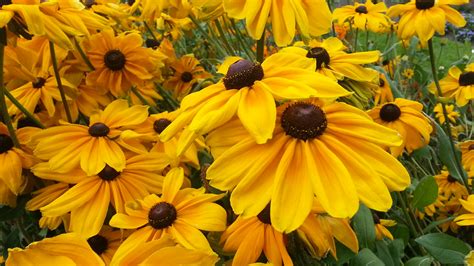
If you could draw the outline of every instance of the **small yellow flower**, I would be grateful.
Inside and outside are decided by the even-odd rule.
[[[454,105],[446,105],[446,110],[448,115],[448,119],[454,124],[456,123],[456,119],[461,115],[456,111],[454,109]],[[442,106],[439,102],[435,107],[434,110],[435,114],[436,113],[435,117],[438,119],[441,124],[444,124],[445,122],[445,118],[443,113]]]
[[[408,69],[404,69],[402,73],[403,76],[408,79],[412,79],[414,75],[414,70],[410,68],[406,68]]]

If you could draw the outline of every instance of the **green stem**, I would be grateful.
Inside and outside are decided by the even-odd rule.
[[[242,46],[244,51],[248,57],[248,59],[250,59],[254,58],[254,55],[250,49],[247,42],[244,41],[244,38],[241,32],[238,28],[233,19],[229,20],[231,21],[232,28],[233,28],[237,35],[237,39],[241,44]]]
[[[136,87],[133,86],[131,89],[132,92],[139,98],[142,103],[150,107],[151,113],[156,114],[160,112],[152,105],[137,91]]]
[[[20,110],[23,114],[31,120],[38,126],[43,129],[46,127],[31,113],[19,102],[18,101],[9,91],[5,90],[4,92],[6,97]]]
[[[50,41],[49,43],[50,49],[50,53],[52,61],[55,78],[57,83],[61,98],[61,100],[64,106],[67,119],[69,123],[73,123],[71,113],[68,106],[65,93],[63,88],[61,79],[58,67],[58,64],[56,56],[54,47],[54,43]]]
[[[366,47],[366,51],[370,50],[369,49],[369,31],[370,30],[366,29],[366,37],[365,41]]]
[[[94,66],[92,64],[82,48],[76,38],[74,38],[73,37],[75,46],[79,53],[82,58],[91,71],[95,70]]]
[[[265,39],[265,30],[264,30],[261,37],[257,42],[256,53],[256,58],[258,62],[262,63],[264,59],[264,55]]]
[[[159,84],[157,83],[155,83],[155,85],[158,90],[160,94],[164,99],[173,109],[177,109],[178,108],[180,104],[174,99],[170,93]]]
[[[445,103],[440,101],[442,107],[443,113],[445,120],[444,127],[447,133],[450,144],[452,155],[453,155],[457,170],[458,170],[462,178],[462,180],[468,191],[470,190],[468,183],[468,178],[469,177],[465,176],[463,167],[456,151],[457,151],[454,143],[452,139],[452,135],[451,128],[449,124],[449,119]],[[432,40],[431,38],[428,42],[429,53],[430,57],[431,69],[433,78],[437,91],[438,97],[442,97],[442,92],[436,71],[434,52]]]
[[[143,22],[145,27],[150,34],[152,38],[156,41],[158,41],[158,40],[154,34],[152,30],[146,22],[145,21]]]
[[[223,41],[224,44],[231,55],[236,55],[236,54],[234,50],[229,43],[227,39],[220,23],[218,19],[216,19],[215,22],[215,24],[218,30],[220,36]]]
[[[355,36],[354,47],[354,52],[358,51],[357,50],[358,40],[358,36],[359,30],[360,29],[356,28]]]
[[[226,53],[222,48],[221,46],[217,44],[216,40],[214,38],[210,38],[208,34],[201,26],[197,20],[191,15],[189,17],[193,23],[194,23],[200,33],[204,35],[207,40],[211,42],[216,49],[217,52],[221,54],[221,56],[225,56],[226,54]]]
[[[3,73],[4,65],[4,51],[6,43],[6,33],[5,28],[1,28],[0,31],[0,110],[3,116],[4,122],[9,132],[10,137],[12,140],[15,147],[19,148],[20,146],[19,142],[14,129],[8,110],[5,99],[5,93],[6,89],[4,85],[4,77]]]

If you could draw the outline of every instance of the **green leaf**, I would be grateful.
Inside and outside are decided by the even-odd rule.
[[[413,206],[419,209],[420,209],[435,202],[438,195],[438,187],[436,181],[433,176],[426,176],[419,182],[413,194]]]
[[[439,145],[439,152],[438,152],[441,162],[448,168],[449,174],[457,180],[462,183],[463,181],[462,179],[463,173],[459,172],[459,170],[456,166],[455,158],[453,152],[451,148],[450,142],[448,137],[442,128],[437,122],[433,122],[436,128],[436,132],[438,137]],[[459,150],[455,148],[455,152],[459,159],[461,158],[461,154]],[[464,172],[464,168],[460,170]]]
[[[388,246],[394,265],[399,265],[401,264],[401,260],[404,255],[404,246],[405,248],[404,241],[401,239],[393,239]]]
[[[409,228],[405,225],[400,223],[396,223],[398,224],[391,230],[390,230],[392,234],[395,239],[400,239],[404,242],[403,243],[405,247],[408,243],[410,238],[410,232]]]
[[[433,260],[433,258],[429,256],[426,256],[422,257],[416,257],[412,258],[405,263],[405,266],[429,266],[432,264]]]
[[[372,214],[371,212],[365,205],[361,204],[358,211],[354,217],[352,221],[354,230],[355,230],[359,243],[360,248],[370,248],[374,246],[375,238],[376,236],[375,231],[375,227]]]
[[[393,259],[391,255],[390,251],[387,245],[388,244],[383,241],[377,241],[375,242],[376,248],[376,254],[378,258],[380,258],[386,266],[394,266]]]
[[[352,260],[350,265],[357,266],[365,266],[369,265],[373,266],[384,265],[384,262],[377,257],[370,249],[365,248],[360,251],[356,257]]]
[[[443,264],[464,264],[464,257],[469,253],[471,249],[467,244],[460,240],[456,238],[446,234],[442,233],[433,233],[431,234],[424,235],[415,239],[416,242],[424,247],[436,260]]]

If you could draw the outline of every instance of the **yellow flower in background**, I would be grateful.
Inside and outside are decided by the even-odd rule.
[[[179,39],[182,35],[184,31],[188,31],[192,29],[192,22],[189,18],[185,17],[186,18],[175,18],[168,15],[162,12],[161,17],[157,19],[157,29],[164,31],[166,34],[166,36],[171,35],[172,39],[175,40]]]
[[[386,31],[387,28],[390,28],[391,22],[389,17],[385,15],[387,8],[384,2],[379,2],[375,4],[370,0],[367,0],[365,4],[357,2],[353,5],[348,5],[341,7],[335,9],[333,13],[333,20],[337,21],[338,25],[342,25],[346,22],[349,22],[352,26],[354,28],[361,30],[368,30],[377,33]]]
[[[467,214],[463,214],[456,217],[454,221],[460,226],[470,226],[474,225],[474,195],[469,195],[469,197],[465,200],[461,199],[459,200],[463,207],[468,213]]]
[[[471,266],[473,266],[474,264],[474,250],[472,250],[468,253],[469,254],[465,256],[465,261],[464,261],[466,265]]]
[[[452,197],[453,196],[458,199],[459,199],[463,198],[469,194],[465,186],[459,182],[453,177],[450,175],[448,171],[441,171],[441,174],[434,176],[438,186],[438,194],[442,195],[448,198]]]
[[[462,163],[465,168],[469,171],[470,171],[474,172],[474,140],[469,140],[463,142],[459,144],[462,155]]]
[[[388,227],[392,227],[396,225],[396,221],[388,219],[381,219],[375,214],[373,214],[374,218],[375,229],[376,237],[377,240],[382,240],[385,238],[392,240],[394,239],[392,234],[391,233],[387,228]]]
[[[447,76],[439,81],[441,88],[442,96],[451,98],[456,100],[456,105],[460,106],[464,106],[470,102],[474,97],[474,63],[470,63],[472,64],[467,65],[464,71],[461,71],[458,67],[454,66],[450,68]],[[434,82],[429,86],[430,92],[437,95],[437,91]]]
[[[395,130],[400,134],[403,139],[403,144],[397,147],[391,147],[390,149],[393,155],[397,157],[406,149],[408,153],[425,146],[430,142],[430,135],[433,130],[429,120],[424,115],[422,111],[423,105],[415,101],[407,100],[402,98],[398,98],[393,102],[387,103],[378,106],[367,112],[375,122]]]
[[[299,33],[306,37],[313,36],[319,36],[329,32],[331,25],[331,13],[325,0],[316,0],[312,1],[306,0],[266,0],[256,1],[234,0],[223,0],[224,8],[230,18],[245,19],[246,28],[249,34],[253,39],[257,40],[261,38],[265,29],[267,21],[271,21],[273,35],[275,42],[278,46],[285,46],[291,43],[298,28]]]
[[[31,243],[24,249],[18,248],[8,249],[8,257],[6,261],[6,266],[22,266],[43,264],[44,265],[94,265],[101,266],[105,264],[101,259],[90,247],[85,239],[80,237],[73,233],[68,233],[49,238],[46,238],[40,241]]]
[[[460,117],[460,114],[456,111],[454,109],[454,105],[448,105],[450,104],[446,105],[445,105],[448,116],[449,121],[454,124],[456,124],[456,119]],[[439,103],[434,107],[433,111],[435,112],[435,117],[439,120],[440,124],[444,124],[446,120],[445,119],[441,103]]]
[[[370,208],[382,211],[388,210],[393,203],[388,190],[402,190],[409,184],[410,179],[404,167],[392,156],[383,149],[387,146],[399,146],[403,142],[395,131],[374,123],[367,114],[356,108],[343,103],[324,104],[314,101],[288,102],[278,107],[278,117],[273,138],[265,144],[256,144],[252,137],[244,135],[240,137],[240,141],[216,158],[207,171],[207,177],[210,181],[210,185],[223,191],[232,191],[230,199],[232,208],[236,214],[241,214],[245,217],[256,216],[271,200],[271,217],[273,227],[282,232],[290,232],[301,226],[310,212],[315,195],[328,215],[339,218],[351,217],[358,210],[360,200]]]
[[[213,202],[223,197],[225,195],[205,194],[204,189],[185,188],[180,190],[183,184],[184,176],[183,168],[174,168],[169,171],[164,180],[162,193],[160,197],[155,194],[151,194],[143,198],[128,202],[125,207],[125,213],[118,213],[114,215],[110,221],[110,225],[117,228],[126,229],[138,229],[130,235],[117,252],[119,254],[121,249],[126,250],[131,247],[149,241],[159,239],[165,236],[169,236],[177,243],[188,249],[195,249],[212,251],[206,238],[200,230],[209,231],[223,231],[226,226],[226,212],[221,206]]]
[[[374,104],[376,105],[383,104],[388,102],[392,102],[394,101],[394,97],[391,89],[390,84],[384,74],[380,74],[379,77],[379,84],[378,88],[375,93],[374,100]]]
[[[413,78],[414,74],[415,74],[413,69],[409,68],[405,68],[407,69],[404,69],[402,73],[401,72],[402,76],[404,76],[406,79],[411,80]]]
[[[457,10],[453,9],[450,5],[459,5],[469,3],[469,0],[412,0],[405,4],[398,4],[389,8],[387,15],[391,17],[401,17],[399,21],[397,33],[400,38],[404,40],[407,40],[414,36],[418,37],[422,45],[425,45],[433,36],[436,32],[441,35],[445,34],[446,21],[457,27],[462,27],[467,23],[463,17]]]

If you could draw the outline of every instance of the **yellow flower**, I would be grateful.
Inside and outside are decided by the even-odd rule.
[[[465,186],[458,182],[455,178],[450,175],[448,171],[441,171],[441,174],[435,176],[436,181],[438,186],[438,194],[441,194],[448,198],[452,196],[459,199],[463,198],[469,194]]]
[[[410,68],[407,68],[403,70],[402,75],[407,79],[412,79],[414,75],[414,70]]]
[[[470,100],[474,99],[474,63],[470,63],[472,64],[467,65],[464,72],[459,69],[458,67],[454,66],[450,68],[447,76],[439,81],[441,88],[442,96],[451,98],[455,99],[457,106],[463,106],[467,104]],[[430,92],[437,95],[436,88],[434,82],[429,86]]]
[[[435,31],[441,35],[445,35],[445,25],[447,21],[457,27],[463,27],[466,23],[466,22],[460,13],[448,5],[456,5],[467,4],[469,0],[412,0],[405,4],[398,4],[393,6],[388,10],[387,15],[391,17],[401,16],[398,26],[397,34],[401,39],[405,40],[409,39],[413,36],[417,36],[420,40],[421,44],[424,45],[433,37]]]
[[[166,32],[166,36],[171,35],[172,39],[175,40],[179,39],[183,33],[182,32],[183,30],[187,31],[192,29],[192,21],[188,18],[187,17],[183,18],[175,18],[168,15],[162,12],[161,17],[157,19],[157,29]]]
[[[378,89],[375,93],[374,102],[375,105],[383,104],[388,102],[392,102],[395,100],[394,99],[390,85],[387,79],[384,74],[380,74],[379,77],[379,84]]]
[[[104,226],[98,234],[88,238],[87,241],[89,245],[96,254],[100,256],[105,263],[105,265],[110,265],[113,257],[120,245],[128,234],[128,232],[124,234],[121,230],[114,230],[108,226]]]
[[[397,157],[406,149],[408,153],[425,146],[430,142],[430,135],[433,129],[429,121],[422,112],[423,105],[417,102],[401,98],[397,98],[394,102],[387,103],[378,106],[369,111],[368,114],[373,118],[375,122],[395,130],[403,137],[403,144],[400,146],[390,148],[393,155]]]
[[[304,221],[310,212],[315,194],[327,213],[333,217],[344,218],[354,215],[361,201],[373,209],[385,211],[393,204],[388,190],[402,190],[409,184],[410,179],[404,167],[382,147],[400,145],[402,141],[396,132],[373,122],[363,111],[343,103],[324,104],[313,101],[302,101],[280,105],[278,111],[277,126],[271,140],[264,144],[256,144],[251,136],[242,136],[239,142],[219,156],[207,170],[207,178],[212,186],[223,191],[233,190],[230,200],[233,211],[246,217],[255,216],[271,201],[271,211],[272,225],[279,231],[290,232],[298,228]]]
[[[90,118],[90,126],[86,126],[75,124],[66,124],[48,128],[36,134],[33,141],[36,145],[34,153],[39,159],[48,160],[51,170],[63,173],[66,173],[79,166],[85,171],[87,175],[94,175],[99,173],[104,168],[106,164],[118,171],[122,171],[125,167],[125,156],[117,141],[122,131],[121,127],[137,125],[145,121],[148,115],[147,111],[148,107],[136,105],[129,108],[127,100],[116,100],[108,105],[105,110],[94,114]]]
[[[467,214],[463,214],[456,217],[454,221],[460,226],[470,226],[474,225],[474,195],[469,195],[469,197],[465,200],[461,199],[459,200],[463,207],[468,213]]]
[[[473,171],[474,173],[474,140],[470,140],[460,143],[460,147],[462,154],[462,163],[465,168],[469,171]]]
[[[294,265],[286,249],[286,235],[276,230],[272,225],[270,214],[270,204],[255,217],[244,218],[240,216],[230,225],[222,235],[221,240],[223,244],[223,250],[229,252],[236,252],[231,265],[247,265],[256,262],[263,251],[268,261],[276,265]]]
[[[465,256],[465,261],[464,261],[467,266],[473,266],[474,264],[474,250],[472,250],[468,253],[469,254]]]
[[[331,13],[326,1],[320,0],[309,1],[307,0],[295,0],[277,1],[273,0],[251,1],[237,0],[239,1],[229,0],[224,0],[224,9],[230,18],[242,19],[246,19],[246,27],[249,34],[253,39],[257,40],[262,37],[266,24],[267,20],[271,21],[273,36],[275,41],[278,46],[285,46],[292,42],[296,32],[296,28],[298,28],[299,33],[306,37],[313,36],[319,36],[329,32],[331,25]]]
[[[282,53],[291,53],[297,55],[303,67],[309,70],[312,70],[322,74],[336,81],[347,78],[359,81],[366,81],[371,82],[378,79],[379,72],[369,68],[365,68],[360,65],[378,62],[380,55],[380,51],[375,51],[351,53],[349,54],[344,51],[348,48],[343,45],[342,41],[335,37],[331,37],[320,42],[313,40],[310,42],[308,50],[300,47],[290,47],[282,49]]]
[[[448,115],[448,119],[454,124],[456,124],[456,119],[461,115],[456,111],[454,109],[454,107],[455,106],[447,104],[449,105],[446,105],[446,110]],[[433,111],[435,112],[435,117],[439,120],[440,124],[444,124],[445,123],[445,119],[441,103],[439,103],[434,107]]]
[[[386,237],[392,240],[394,239],[392,234],[391,233],[386,227],[391,227],[396,225],[396,221],[388,219],[381,219],[376,215],[378,214],[373,214],[373,216],[375,227],[376,239],[378,240],[382,240]]]
[[[379,2],[375,4],[370,0],[367,0],[365,4],[357,2],[353,5],[348,5],[335,9],[333,15],[333,20],[337,21],[339,25],[343,25],[347,20],[354,28],[362,30],[369,30],[377,33],[386,31],[386,29],[390,27],[391,21],[385,14],[387,10],[386,6],[383,2]]]
[[[89,246],[86,240],[72,233],[63,234],[50,238],[46,238],[40,241],[31,243],[25,249],[15,248],[7,250],[9,254],[6,263],[7,266],[20,266],[44,264],[45,265],[94,265],[101,266],[105,264],[100,258]]]
[[[125,213],[119,213],[114,215],[110,221],[111,226],[124,229],[138,229],[122,244],[121,249],[127,250],[130,246],[134,246],[144,242],[161,238],[164,236],[169,236],[174,239],[177,243],[188,249],[198,249],[210,251],[211,249],[206,238],[200,230],[211,231],[224,231],[226,224],[226,212],[222,207],[213,202],[223,197],[223,195],[204,194],[204,189],[199,189],[187,188],[180,190],[183,184],[184,176],[183,168],[174,168],[169,171],[164,180],[163,189],[161,196],[154,194],[148,195],[142,200],[138,199],[127,203],[125,207]]]
[[[455,198],[451,198],[451,199],[445,202],[444,206],[440,207],[437,214],[438,214],[436,220],[439,221],[447,219],[449,217],[455,216],[459,216],[463,210],[460,200],[460,199]],[[459,226],[457,223],[456,219],[454,220],[449,220],[446,222],[440,225],[441,229],[443,232],[447,232],[449,230],[453,232],[453,233],[457,233],[459,228]]]

